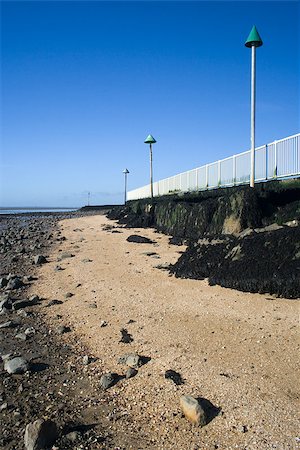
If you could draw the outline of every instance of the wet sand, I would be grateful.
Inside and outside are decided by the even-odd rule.
[[[299,303],[294,300],[277,299],[269,295],[248,294],[216,286],[212,287],[205,281],[178,279],[156,265],[174,263],[185,248],[169,244],[169,238],[150,229],[126,229],[102,216],[91,216],[60,221],[59,225],[65,240],[53,250],[48,263],[38,269],[39,282],[34,288],[34,293],[47,300],[58,299],[64,303],[43,309],[50,329],[62,324],[70,326],[71,332],[62,336],[62,340],[71,345],[80,342],[99,360],[87,366],[86,371],[97,387],[101,373],[112,372],[124,375],[127,369],[118,363],[118,358],[126,353],[136,352],[148,358],[148,362],[140,367],[136,376],[128,380],[122,379],[107,391],[114,413],[109,417],[111,432],[119,436],[120,448],[187,449],[271,449],[296,449],[299,444],[299,334],[297,329],[299,321]],[[188,394],[206,399],[212,404],[210,422],[203,428],[196,428],[182,417],[179,406],[179,397]],[[126,238],[134,233],[156,240],[157,244],[140,244],[127,242]],[[186,382],[178,386],[163,376],[168,368],[179,372]],[[122,327],[132,335],[133,341],[129,344],[120,342]],[[70,252],[75,256],[57,261],[62,252]],[[58,264],[65,270],[53,271]],[[105,413],[98,409],[93,417]],[[71,292],[73,296],[65,299],[66,292]],[[106,321],[108,326],[100,327],[101,321]]]

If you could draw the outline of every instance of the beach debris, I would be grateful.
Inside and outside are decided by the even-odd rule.
[[[173,370],[170,369],[165,372],[165,378],[167,379],[171,379],[176,385],[180,385],[184,384],[184,382],[180,374],[180,373],[177,372]]]
[[[40,265],[46,263],[47,261],[46,257],[43,255],[36,255],[34,258],[34,264],[36,265]]]
[[[51,447],[58,438],[58,431],[55,422],[48,420],[39,419],[35,421],[27,424],[25,431],[24,442],[26,450],[40,450]]]
[[[117,374],[109,372],[110,373],[103,374],[100,379],[100,384],[101,388],[105,390],[114,385],[118,378]]]
[[[195,425],[203,427],[206,423],[206,417],[205,412],[199,403],[198,400],[193,397],[189,395],[185,395],[180,398],[180,404],[182,411],[187,419]]]
[[[28,371],[30,367],[29,363],[25,358],[21,357],[9,357],[4,359],[4,370],[5,370],[10,374],[22,374]]]
[[[156,243],[156,242],[146,237],[137,235],[131,235],[126,239],[128,242],[137,243],[152,244]]]
[[[122,328],[120,331],[121,333],[121,338],[119,342],[127,344],[131,343],[133,340],[132,334],[128,333],[127,329]]]

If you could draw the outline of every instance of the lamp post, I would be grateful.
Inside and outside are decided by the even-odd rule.
[[[153,160],[152,153],[152,144],[156,143],[156,141],[152,135],[150,133],[144,142],[144,143],[148,144],[149,142],[150,146],[150,185],[151,201],[153,201],[153,169],[152,164]]]
[[[251,162],[250,183],[250,187],[254,188],[255,178],[255,117],[256,95],[256,47],[259,47],[263,45],[262,40],[255,26],[253,26],[245,44],[246,47],[251,48]]]
[[[124,203],[126,206],[127,196],[127,176],[129,173],[128,169],[127,168],[123,170],[125,180],[124,193]]]

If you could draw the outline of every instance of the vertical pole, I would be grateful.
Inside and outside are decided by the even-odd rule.
[[[127,196],[127,173],[125,171],[125,179],[124,194],[124,203],[126,206]]]
[[[234,155],[233,158],[233,185],[237,184],[236,183],[236,155]]]
[[[153,201],[153,177],[152,160],[153,160],[152,153],[152,145],[150,142],[150,187],[151,197],[151,201]]]
[[[274,176],[276,179],[277,175],[277,141],[275,141],[274,144]]]
[[[207,163],[206,168],[206,182],[205,185],[207,189],[208,187],[208,167],[209,167]]]
[[[251,162],[250,183],[250,187],[254,188],[255,178],[255,103],[256,97],[255,99],[256,93],[256,49],[255,45],[252,45],[251,50]]]

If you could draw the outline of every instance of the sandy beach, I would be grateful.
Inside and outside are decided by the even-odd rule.
[[[170,276],[164,265],[176,262],[185,247],[170,245],[168,236],[156,232],[152,229],[127,229],[101,215],[62,220],[59,225],[62,234],[66,239],[54,248],[46,263],[38,269],[39,282],[34,288],[34,293],[47,300],[62,300],[61,304],[42,309],[51,330],[61,324],[70,327],[71,331],[61,336],[62,341],[75,346],[80,342],[96,360],[84,368],[97,389],[101,374],[111,372],[124,375],[127,368],[117,362],[122,355],[135,352],[145,357],[145,362],[132,379],[122,379],[106,391],[107,402],[113,405],[113,411],[106,419],[112,432],[120,441],[119,448],[152,449],[297,449],[300,443],[299,424],[299,305],[297,301],[281,299],[266,295],[249,294],[216,286],[212,287],[205,281],[180,279]],[[181,413],[179,403],[180,396],[186,394],[210,401],[211,421],[203,428],[193,427]],[[125,240],[132,234],[148,237],[157,243],[151,244],[138,244]],[[96,421],[105,414],[104,406],[99,403],[86,413]],[[179,386],[165,376],[165,372],[170,369],[180,373],[184,383]],[[129,344],[121,342],[121,329],[126,329],[133,339]],[[60,258],[66,252],[74,256]],[[58,264],[63,270],[54,270]]]

